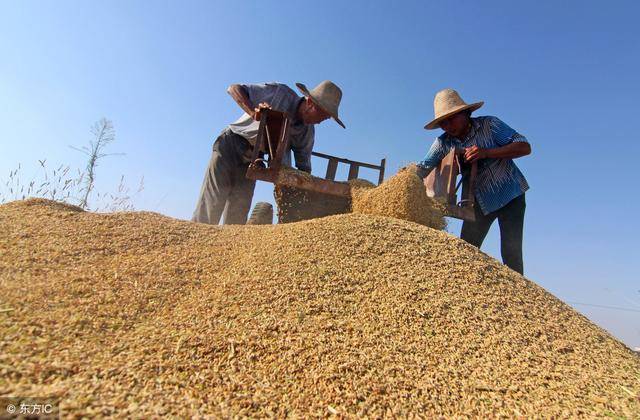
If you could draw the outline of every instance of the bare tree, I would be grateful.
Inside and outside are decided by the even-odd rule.
[[[37,160],[42,170],[42,179],[33,179],[25,184],[22,179],[22,167],[19,163],[17,168],[11,171],[7,180],[0,179],[0,204],[10,201],[24,199],[32,197],[41,197],[56,201],[61,201],[77,205],[87,211],[133,211],[132,199],[144,189],[144,176],[136,192],[131,193],[122,176],[116,192],[111,194],[102,194],[94,190],[98,160],[103,157],[111,155],[123,155],[123,153],[105,153],[106,146],[115,141],[115,133],[113,124],[110,120],[103,118],[92,126],[91,131],[93,139],[89,141],[89,145],[81,148],[70,146],[74,150],[80,151],[88,157],[84,172],[77,168],[77,177],[72,175],[69,166],[60,165],[51,172],[47,159]],[[94,205],[90,206],[95,208],[89,209],[89,200],[90,196]]]
[[[94,139],[90,141],[90,147],[85,146],[78,148],[71,146],[72,148],[85,154],[89,157],[85,171],[83,175],[85,184],[83,191],[83,197],[81,198],[79,206],[85,210],[88,205],[88,199],[90,194],[93,189],[95,180],[96,168],[98,164],[98,160],[106,156],[115,155],[123,155],[120,153],[104,153],[103,150],[107,145],[115,140],[115,132],[112,121],[102,117],[92,128],[91,132],[94,136]]]

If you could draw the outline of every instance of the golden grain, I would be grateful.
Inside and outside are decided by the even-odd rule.
[[[181,221],[150,212],[95,214],[44,200],[31,200],[0,205],[0,308],[12,310],[0,313],[0,395],[60,396],[63,417],[324,417],[331,414],[346,417],[599,417],[608,415],[631,418],[640,417],[640,358],[624,345],[540,287],[458,239],[440,231],[389,217],[347,214],[285,225],[220,227]]]
[[[365,184],[352,184],[352,211],[356,213],[392,217],[417,223],[437,229],[442,230],[446,228],[442,205],[438,202],[428,197],[422,180],[416,175],[415,168],[409,167],[384,182],[374,189]]]

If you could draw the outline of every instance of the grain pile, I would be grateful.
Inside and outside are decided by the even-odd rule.
[[[441,230],[446,228],[442,205],[436,201],[428,197],[422,179],[416,175],[415,166],[402,170],[397,174],[384,182],[376,188],[361,187],[355,184],[352,188],[352,212],[357,213],[392,217],[410,221]]]
[[[0,205],[0,395],[61,396],[64,417],[115,415],[122,417],[194,416],[307,417],[334,415],[350,417],[434,416],[517,417],[640,416],[640,359],[632,351],[541,288],[463,242],[443,232],[393,218],[348,214],[286,225],[217,227],[175,220],[153,213],[92,214],[41,199]]]

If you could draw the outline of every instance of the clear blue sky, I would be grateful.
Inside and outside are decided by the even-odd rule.
[[[443,87],[456,87],[467,101],[485,100],[486,104],[476,115],[496,115],[530,139],[534,153],[516,161],[530,183],[525,228],[525,275],[564,300],[633,309],[625,311],[574,304],[575,308],[633,347],[640,346],[639,209],[637,160],[640,152],[636,115],[640,93],[640,34],[637,2],[555,1],[534,2],[488,1],[393,2],[353,1],[298,2],[216,1],[0,1],[0,179],[21,162],[25,179],[36,175],[37,158],[82,168],[83,156],[67,147],[88,142],[90,125],[105,116],[115,123],[117,139],[110,151],[127,155],[106,157],[99,168],[97,190],[114,191],[122,174],[133,187],[144,174],[146,188],[135,201],[136,207],[186,219],[191,215],[215,136],[241,112],[225,91],[229,84],[274,81],[312,85],[329,78],[344,88],[341,115],[347,130],[328,120],[317,128],[316,150],[374,163],[386,156],[389,175],[405,164],[422,158],[437,133],[421,129],[433,114],[433,94]],[[495,225],[482,250],[499,258],[499,236]],[[254,200],[272,201],[271,185],[258,185]],[[450,230],[457,236],[460,224],[453,222]]]

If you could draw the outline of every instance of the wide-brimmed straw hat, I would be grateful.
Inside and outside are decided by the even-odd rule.
[[[296,83],[297,88],[302,92],[304,96],[309,98],[332,117],[336,122],[344,128],[346,128],[343,122],[338,118],[338,109],[342,95],[342,91],[337,85],[330,81],[324,81],[310,91],[309,91],[305,85],[301,83]]]
[[[443,89],[436,94],[434,100],[434,119],[430,122],[426,124],[424,128],[429,130],[438,128],[441,121],[461,111],[469,109],[472,112],[480,108],[485,103],[482,101],[470,104],[465,103],[456,90],[450,89]]]

